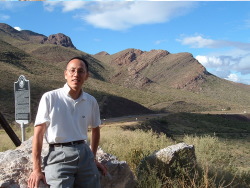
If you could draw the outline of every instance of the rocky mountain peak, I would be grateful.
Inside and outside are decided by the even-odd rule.
[[[118,54],[117,58],[113,59],[111,63],[114,64],[121,66],[124,65],[128,65],[135,60],[142,54],[144,53],[143,51],[136,49],[129,49],[125,50],[119,53]]]
[[[15,29],[7,24],[3,23],[0,23],[0,32],[4,32],[2,33],[5,34],[14,38],[15,38],[27,41],[34,43],[47,44],[53,44],[71,48],[76,49],[71,40],[70,37],[67,36],[61,33],[51,35],[48,37],[45,36],[41,34],[36,33],[32,31],[27,30],[23,30],[19,31]]]
[[[3,23],[0,23],[0,30],[1,30],[7,33],[18,33],[20,32],[7,24]]]
[[[39,43],[46,38],[46,36],[27,30],[23,30],[19,31],[8,25],[9,24],[0,23],[0,31],[2,35],[2,36],[4,40],[4,35],[10,36],[14,38],[23,40],[32,42]],[[7,40],[6,42],[8,42]]]
[[[57,33],[59,34],[54,34],[49,36],[49,37],[44,39],[42,42],[42,43],[49,44],[53,44],[62,46],[67,47],[73,48],[76,49],[76,48],[73,44],[70,38],[70,37],[67,36],[61,33]]]

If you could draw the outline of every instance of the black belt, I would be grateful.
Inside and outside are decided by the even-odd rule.
[[[75,141],[64,143],[59,143],[49,144],[50,147],[56,147],[65,146],[76,145],[84,143],[83,144],[85,143],[85,140],[77,140],[79,141]]]

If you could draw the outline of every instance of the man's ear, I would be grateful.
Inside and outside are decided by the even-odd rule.
[[[67,76],[66,78],[67,74],[67,70],[65,70],[64,73],[65,80],[67,80]]]

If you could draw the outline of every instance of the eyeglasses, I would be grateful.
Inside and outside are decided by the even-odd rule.
[[[71,74],[69,75],[74,75],[76,73],[81,75],[85,74],[85,71],[82,69],[65,69]]]

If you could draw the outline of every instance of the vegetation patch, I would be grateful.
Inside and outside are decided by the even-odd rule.
[[[109,124],[103,125],[101,129],[101,138],[100,147],[106,152],[115,155],[120,160],[125,160],[128,164],[136,176],[136,170],[142,159],[148,156],[154,152],[180,142],[184,142],[190,145],[194,145],[197,162],[197,167],[191,177],[187,170],[180,170],[179,176],[174,177],[166,177],[163,172],[159,177],[162,169],[158,166],[149,166],[150,170],[143,171],[138,179],[137,184],[138,188],[152,187],[157,188],[181,187],[190,188],[211,188],[234,187],[248,188],[250,183],[250,165],[249,161],[250,155],[249,137],[237,137],[244,127],[249,131],[249,122],[240,118],[233,116],[216,115],[206,114],[179,113],[175,114],[170,114],[162,118],[150,119],[144,122],[131,123],[127,122],[125,127],[123,124],[121,126]],[[0,146],[1,152],[15,147],[2,129],[0,132]],[[237,132],[233,137],[229,134],[222,134],[228,127]],[[27,138],[33,135],[33,126],[26,128]],[[216,135],[211,133],[211,125],[218,126]],[[12,126],[16,133],[20,137],[20,127],[16,126]],[[166,126],[156,131],[152,128]],[[195,134],[197,129],[200,134]],[[185,132],[182,131],[186,127]],[[167,134],[162,132],[167,131]],[[167,136],[169,133],[171,137]]]

